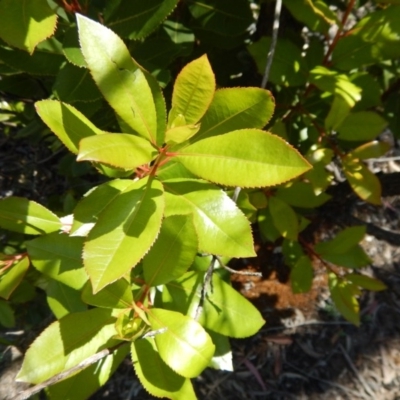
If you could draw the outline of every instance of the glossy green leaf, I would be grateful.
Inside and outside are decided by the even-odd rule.
[[[336,94],[333,99],[330,109],[325,119],[324,124],[326,130],[328,131],[332,130],[336,131],[337,129],[350,113],[352,106],[342,95]]]
[[[106,99],[122,120],[134,131],[153,143],[157,143],[157,116],[152,91],[145,75],[134,62],[123,41],[109,29],[102,25],[78,14],[77,18],[81,48],[89,69],[96,83]]]
[[[207,293],[198,321],[206,328],[226,336],[237,338],[243,338],[253,335],[258,332],[265,322],[260,313],[251,303],[228,284],[221,279],[218,274],[214,274],[212,280],[212,288]]]
[[[2,299],[0,299],[0,326],[3,326],[7,328],[11,328],[15,326],[15,319],[14,312],[9,303]]]
[[[244,129],[235,131],[222,135],[204,139],[178,151],[177,158],[189,171],[204,179],[223,185],[245,187],[256,187],[269,186],[284,182],[306,172],[310,167],[307,161],[293,148],[280,138],[267,132],[254,129]]]
[[[111,310],[103,309],[93,309],[91,310],[67,315],[59,321],[52,323],[32,344],[26,353],[22,367],[17,377],[17,380],[35,384],[40,383],[63,371],[70,369],[102,349],[114,346],[119,343],[111,338],[115,333],[115,319],[112,315]]]
[[[199,249],[204,252],[235,257],[251,257],[255,255],[252,236],[249,222],[233,201],[219,188],[209,183],[203,181],[186,179],[188,180],[178,180],[164,181],[163,184],[166,191],[166,205],[165,216],[193,213],[193,220],[197,232],[199,244]]]
[[[29,257],[34,267],[42,273],[74,289],[80,290],[88,279],[88,277],[83,267],[81,256],[82,255],[83,239],[78,237],[70,237],[65,234],[53,233],[48,235],[42,236],[26,243]]]
[[[158,397],[165,397],[174,400],[195,400],[196,396],[190,380],[179,375],[170,368],[161,358],[157,350],[155,342],[153,338],[145,338],[133,342],[131,346],[132,361],[137,376],[145,389],[152,395]]]
[[[358,147],[351,152],[351,158],[357,158],[361,160],[365,160],[371,158],[378,158],[384,155],[390,150],[391,146],[388,142],[384,142],[375,140],[364,144]]]
[[[387,286],[381,281],[377,279],[365,275],[357,274],[356,274],[352,273],[354,274],[349,274],[345,275],[345,279],[362,288],[373,291],[379,291],[386,290]]]
[[[111,354],[88,367],[76,374],[66,379],[51,386],[47,390],[50,398],[54,400],[86,400],[97,390],[107,382],[118,367],[126,357],[129,352],[129,346],[125,345],[120,347]]]
[[[97,223],[91,230],[85,243],[83,255],[85,267],[90,277],[94,294],[111,283],[120,278],[139,262],[147,252],[154,242],[160,230],[163,213],[164,203],[163,189],[161,183],[154,179],[150,180],[146,178],[132,183],[114,199],[100,215]]]
[[[311,261],[308,256],[304,255],[305,256],[300,257],[294,266],[291,271],[290,276],[291,285],[293,293],[304,293],[310,291],[312,286],[313,276],[313,269]]]
[[[33,75],[46,76],[53,76],[57,75],[62,64],[65,60],[63,55],[56,53],[51,53],[47,51],[44,51],[37,49],[32,56],[25,51],[17,49],[12,49],[0,46],[0,60],[4,62],[7,65],[18,71],[26,72]]]
[[[57,216],[43,206],[33,201],[24,198],[11,196],[0,200],[0,226],[5,229],[20,233],[35,235],[39,235],[56,231],[61,228],[61,222]]]
[[[147,36],[156,29],[158,25],[162,23],[165,18],[172,12],[179,0],[147,0],[144,2],[140,0],[123,0],[119,2],[118,6],[106,19],[106,25],[119,35],[123,37],[128,37],[131,39],[139,39]]]
[[[143,270],[145,281],[150,286],[157,286],[166,283],[179,277],[186,272],[194,260],[198,247],[198,241],[193,219],[191,215],[177,215],[168,217],[164,220],[158,237],[155,243],[143,260]]]
[[[30,263],[28,257],[24,257],[18,261],[5,271],[0,274],[0,297],[5,298],[3,299],[8,299],[21,282],[25,275],[29,267]]]
[[[296,214],[292,208],[284,201],[274,196],[269,198],[269,206],[273,222],[275,226],[281,234],[284,237],[291,240],[297,240],[298,235],[299,231],[299,223],[298,218]]]
[[[87,306],[82,301],[80,292],[58,281],[50,280],[46,288],[47,302],[50,308],[57,319],[60,319],[66,315],[72,313],[79,312],[87,310]]]
[[[54,83],[53,91],[58,99],[62,101],[71,103],[79,101],[94,101],[100,99],[102,96],[89,72],[86,68],[80,68],[67,62],[60,70]]]
[[[127,179],[116,179],[98,186],[92,189],[87,193],[84,196],[79,202],[74,210],[74,219],[70,233],[71,236],[86,236],[95,223],[98,219],[98,215],[125,189],[132,184],[132,181]]]
[[[169,126],[173,126],[175,118],[180,117],[186,122],[181,125],[195,124],[200,120],[207,110],[213,98],[215,90],[215,78],[206,54],[199,58],[191,62],[184,67],[179,74],[176,79],[174,86],[172,98],[172,107],[169,116]]]
[[[331,272],[329,275],[329,287],[332,299],[335,305],[338,310],[346,319],[354,324],[354,325],[359,326],[360,322],[360,318],[359,311],[360,313],[359,304],[357,298],[355,297],[358,293],[357,288],[351,283],[340,279]]]
[[[110,308],[119,308],[126,309],[132,307],[133,299],[132,290],[129,282],[125,278],[121,278],[107,286],[95,294],[93,294],[91,284],[86,284],[82,292],[82,300],[86,303],[97,307]]]
[[[219,370],[228,371],[233,372],[234,370],[232,358],[232,354],[230,342],[229,338],[225,336],[212,331],[208,331],[209,334],[213,342],[216,347],[215,353],[209,365],[209,367]]]
[[[115,167],[127,170],[131,170],[137,167],[150,162],[157,154],[155,148],[146,140],[140,137],[129,134],[114,134],[106,134],[88,137],[85,138],[80,141],[77,161],[93,161],[103,163]]]
[[[148,316],[153,330],[166,329],[165,331],[155,336],[156,345],[161,358],[170,368],[179,374],[187,378],[192,378],[197,376],[206,368],[214,354],[215,348],[210,337],[198,322],[191,318],[177,312],[161,309],[154,308],[148,311]]]
[[[166,131],[165,138],[166,142],[169,143],[169,142],[176,143],[181,143],[189,139],[196,134],[199,130],[200,126],[199,124],[194,124],[196,125],[187,125],[172,127]]]
[[[37,44],[53,34],[56,28],[57,20],[57,16],[49,6],[46,0],[12,1],[14,0],[2,0],[0,3],[0,13],[2,20],[0,26],[0,37],[9,44],[32,53],[37,45]]]
[[[87,137],[104,133],[99,129],[74,107],[68,104],[53,100],[43,100],[35,103],[36,111],[45,123],[72,153],[77,154],[80,140]]]
[[[362,111],[349,114],[337,128],[339,139],[351,141],[369,141],[375,139],[383,130],[387,126],[387,122],[375,112],[369,111]]]
[[[199,131],[191,142],[241,129],[252,128],[263,128],[271,118],[273,113],[275,104],[274,99],[269,91],[258,88],[228,88],[217,90],[213,99],[207,111],[201,121],[201,126]]]

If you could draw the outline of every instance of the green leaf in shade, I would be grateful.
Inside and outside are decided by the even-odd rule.
[[[127,170],[132,170],[139,166],[150,162],[158,154],[155,148],[146,140],[141,137],[135,136],[131,134],[114,134],[110,133],[88,137],[81,140],[79,146],[79,151],[77,161],[93,161],[103,163],[115,167]]]
[[[323,204],[332,197],[324,192],[319,193],[321,194],[316,195],[311,184],[309,183],[296,181],[292,183],[285,186],[281,186],[277,188],[276,196],[280,199],[284,201],[288,204],[295,207],[308,208],[313,208],[318,207]]]
[[[145,75],[134,62],[122,39],[109,29],[102,25],[81,15],[77,15],[80,41],[82,52],[93,77],[103,95],[122,120],[134,131],[153,143],[157,143],[157,115],[151,88]]]
[[[28,257],[24,257],[15,263],[9,268],[5,271],[0,274],[0,297],[2,297],[7,300],[18,286],[24,277],[29,267],[30,263]]]
[[[178,0],[147,0],[144,2],[140,0],[121,0],[118,6],[106,19],[106,25],[119,35],[123,37],[128,37],[131,39],[140,39],[146,37],[160,25],[173,10],[178,2]]]
[[[135,341],[131,345],[132,362],[137,376],[145,389],[152,395],[158,397],[165,397],[174,400],[196,400],[196,396],[190,380],[179,375],[175,372],[162,360],[160,356],[153,338],[146,338]]]
[[[290,275],[291,285],[293,293],[304,293],[310,291],[312,286],[313,276],[313,269],[311,261],[308,256],[304,255],[304,256],[300,257],[292,269]]]
[[[347,268],[354,269],[361,268],[371,264],[371,260],[362,248],[362,247],[358,245],[353,247],[349,250],[343,253],[336,253],[338,254],[333,253],[323,254],[322,257],[325,260],[333,264]]]
[[[351,273],[353,274],[349,274],[345,275],[345,279],[362,288],[373,291],[380,291],[385,290],[388,288],[387,287],[383,282],[379,280],[365,275],[357,274]]]
[[[88,279],[88,277],[83,267],[81,257],[83,245],[83,238],[76,237],[70,237],[66,234],[53,233],[48,235],[42,236],[26,243],[29,257],[34,267],[42,273],[76,290],[80,290]]]
[[[41,383],[59,373],[75,366],[89,357],[106,348],[110,348],[118,344],[118,341],[111,339],[116,332],[114,327],[115,319],[112,315],[112,310],[102,309],[94,309],[86,311],[67,315],[60,320],[53,323],[42,332],[40,336],[35,340],[26,353],[22,367],[17,377],[18,381],[28,382],[35,384]]]
[[[46,125],[50,128],[63,143],[72,153],[77,154],[80,140],[86,137],[97,135],[104,132],[99,129],[74,107],[68,104],[53,100],[41,100],[43,101],[36,102],[35,105],[37,112]]]
[[[79,312],[87,310],[86,304],[82,302],[81,297],[80,291],[74,289],[55,280],[50,280],[47,286],[46,290],[47,298],[47,302],[50,308],[57,319],[61,319],[63,317],[68,314],[73,313]]]
[[[188,214],[193,213],[193,219],[198,237],[199,249],[204,252],[226,256],[237,257],[251,257],[255,255],[252,235],[249,222],[233,201],[228,197],[226,193],[214,185],[204,181],[184,179],[186,180],[178,180],[164,181],[163,184],[166,191],[166,207],[165,216]]]
[[[382,205],[381,194],[382,190],[380,182],[376,175],[370,171],[368,167],[356,159],[355,159],[350,155],[342,160],[344,173],[353,191],[363,200],[375,205]]]
[[[43,206],[33,201],[24,198],[11,196],[0,200],[0,226],[5,229],[20,233],[35,235],[39,235],[52,232],[57,231],[61,228],[61,222],[57,216]]]
[[[275,226],[281,234],[284,237],[291,240],[297,240],[298,235],[299,231],[299,224],[297,215],[291,207],[284,201],[274,196],[269,198],[269,206],[273,222]]]
[[[160,230],[164,206],[163,188],[160,182],[154,179],[149,180],[145,178],[130,185],[113,200],[100,215],[98,221],[89,234],[84,247],[83,257],[85,267],[90,277],[94,293],[116,280],[120,278],[139,262],[148,251],[154,242]]]
[[[266,208],[267,209],[262,209],[258,211],[258,215],[257,219],[258,227],[260,228],[260,232],[263,238],[271,242],[275,242],[280,236],[281,238],[281,233],[277,229],[273,221],[270,209]]]
[[[213,342],[216,347],[215,353],[209,365],[209,367],[219,370],[221,370],[233,372],[234,370],[232,358],[232,353],[229,338],[225,336],[212,331],[208,331],[209,334]]]
[[[201,313],[198,321],[206,328],[223,335],[236,338],[244,338],[255,334],[266,323],[260,313],[250,302],[224,281],[215,273],[212,279],[213,285],[211,290],[207,292]]]
[[[269,91],[263,89],[250,87],[248,88],[230,88],[217,90],[213,99],[207,111],[201,120],[201,126],[199,131],[191,141],[194,142],[205,138],[227,133],[234,130],[249,128],[263,128],[271,118],[274,110],[275,104],[274,99]]]
[[[151,286],[157,286],[166,283],[179,277],[186,272],[194,260],[198,249],[198,241],[193,219],[191,215],[177,215],[168,217],[164,220],[158,237],[155,243],[143,260],[143,272],[146,283]]]
[[[292,147],[280,138],[267,132],[254,129],[244,129],[202,140],[176,152],[177,159],[191,172],[200,177],[222,185],[245,187],[258,187],[275,185],[296,177],[310,169],[309,163]]]
[[[360,323],[359,304],[356,296],[360,294],[359,289],[355,285],[350,282],[340,279],[334,274],[330,272],[329,277],[329,287],[332,299],[335,305],[338,310],[346,319],[358,327]]]
[[[65,102],[88,101],[94,101],[102,98],[102,96],[89,72],[86,68],[80,68],[67,62],[60,70],[53,86],[53,91],[58,99]]]
[[[176,79],[174,86],[172,98],[172,107],[169,116],[169,126],[173,126],[175,118],[182,118],[186,122],[179,125],[185,125],[196,124],[206,112],[213,98],[215,90],[215,78],[206,54],[191,62],[184,67],[179,74]]]
[[[330,254],[341,254],[345,253],[354,247],[358,245],[360,241],[364,238],[366,231],[366,226],[352,226],[354,227],[349,227],[338,233],[332,240],[325,242],[318,243],[314,248],[316,252],[323,256]]]
[[[0,299],[0,327],[1,325],[7,328],[11,328],[15,326],[15,319],[14,312],[9,303],[2,299]]]
[[[88,367],[76,374],[47,388],[48,393],[50,398],[56,400],[86,400],[97,390],[107,382],[118,367],[126,357],[129,352],[129,346],[125,345],[120,347],[111,354]]]
[[[201,325],[193,319],[177,312],[161,309],[153,308],[148,311],[148,317],[153,330],[166,329],[165,331],[155,336],[156,345],[161,358],[170,368],[179,374],[187,378],[192,378],[198,376],[208,365],[215,351],[215,347],[210,337]]]
[[[133,299],[132,291],[129,282],[125,278],[121,278],[107,286],[95,294],[93,294],[91,285],[88,283],[84,288],[82,292],[82,300],[86,303],[97,307],[110,308],[119,308],[126,309],[132,307]]]
[[[337,94],[334,97],[328,114],[325,119],[324,124],[326,130],[328,131],[332,130],[336,131],[338,127],[345,119],[349,114],[351,110],[352,106],[348,102],[348,100],[345,100],[342,96]]]
[[[87,193],[84,196],[78,203],[74,210],[74,219],[70,233],[71,236],[86,236],[97,220],[100,213],[125,189],[132,184],[132,181],[127,179],[116,179],[98,186],[92,189]]]
[[[37,49],[32,56],[25,51],[17,49],[12,49],[0,46],[0,60],[4,62],[7,65],[18,71],[26,72],[33,75],[46,76],[53,76],[57,75],[62,64],[65,60],[63,55]]]
[[[80,48],[78,33],[77,28],[74,24],[65,32],[62,45],[63,47],[63,52],[69,62],[79,67],[86,67],[87,65]]]
[[[337,129],[339,139],[350,141],[369,141],[375,139],[383,130],[387,126],[387,122],[383,118],[373,111],[361,111],[354,113],[350,113],[342,122]]]
[[[288,39],[278,39],[274,55],[274,61],[272,64],[269,77],[270,81],[277,85],[289,86],[299,86],[305,84],[308,78],[309,70],[302,54],[302,50],[298,46]],[[270,48],[271,42],[271,37],[262,37],[260,40],[248,46],[248,50],[253,57],[257,65],[259,73],[264,75],[267,57],[265,56],[265,52]]]
[[[390,150],[391,146],[388,142],[384,142],[375,140],[364,144],[358,147],[351,152],[351,158],[357,158],[361,160],[365,160],[371,158],[378,158],[384,155]]]
[[[2,20],[0,26],[0,37],[6,42],[12,46],[25,50],[32,54],[37,44],[53,34],[56,28],[57,20],[57,16],[49,6],[47,0],[12,1],[14,0],[2,0],[0,3],[0,14]]]

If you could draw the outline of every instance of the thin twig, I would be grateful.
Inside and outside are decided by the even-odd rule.
[[[218,261],[218,262],[222,268],[223,268],[230,272],[230,273],[245,276],[251,276],[262,277],[262,273],[261,272],[245,271],[238,271],[231,268],[225,265],[219,256],[215,256]]]
[[[264,74],[261,85],[262,88],[266,88],[272,63],[277,42],[279,28],[280,22],[280,17],[282,6],[282,0],[276,0],[275,10],[271,44],[270,49],[267,56],[267,61]]]
[[[216,256],[213,256],[212,261],[211,261],[206,273],[204,277],[204,279],[201,290],[200,299],[199,303],[196,310],[194,319],[197,320],[200,316],[203,309],[204,301],[208,290],[208,286],[212,288],[212,277],[215,265],[215,263],[217,260]]]

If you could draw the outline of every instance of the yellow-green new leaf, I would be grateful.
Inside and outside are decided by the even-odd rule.
[[[155,179],[145,179],[134,182],[119,194],[104,210],[99,217],[95,226],[91,229],[84,247],[83,255],[84,263],[92,284],[94,293],[118,279],[131,270],[143,257],[153,244],[160,230],[164,207],[164,201],[163,188],[160,182]]]
[[[280,138],[267,132],[255,129],[244,129],[231,132],[226,134],[204,139],[178,151],[176,155],[178,160],[192,173],[204,179],[223,185],[245,187],[259,187],[275,185],[297,177],[311,168],[310,164],[292,147]]]
[[[32,0],[26,1],[2,0],[0,3],[0,13],[1,17],[0,32],[0,37],[6,42],[12,46],[25,50],[32,54],[38,43],[53,35],[56,28],[57,20],[57,16],[49,6],[47,0]]]
[[[77,161],[93,161],[103,163],[115,167],[127,170],[132,170],[139,166],[150,162],[157,154],[156,149],[146,140],[140,137],[129,134],[114,134],[110,133],[97,136],[93,136],[85,138],[80,141],[79,150]]]
[[[207,367],[213,356],[215,351],[215,347],[210,337],[201,325],[193,319],[178,312],[171,311],[157,308],[154,308],[148,311],[148,316],[153,330],[158,330],[166,328],[162,333],[155,335],[155,342],[161,358],[170,368],[179,374],[187,378],[192,378],[197,376]]]
[[[172,106],[169,117],[169,125],[173,122],[177,116],[182,115],[188,125],[197,123],[206,112],[213,98],[215,89],[215,78],[206,54],[199,58],[186,65],[179,74],[175,82],[172,99]]]
[[[119,342],[112,339],[116,332],[114,327],[115,319],[112,315],[112,310],[102,309],[93,309],[91,310],[67,315],[59,321],[53,323],[35,340],[26,353],[22,367],[17,377],[18,381],[28,382],[35,384],[41,383],[59,373],[68,370],[103,349],[115,346]]]
[[[7,300],[18,286],[24,277],[29,267],[30,262],[29,261],[29,257],[25,256],[5,271],[0,274],[0,296]]]

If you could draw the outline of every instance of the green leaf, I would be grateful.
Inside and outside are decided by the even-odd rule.
[[[160,229],[164,206],[163,186],[157,180],[145,178],[130,185],[115,198],[100,215],[98,221],[89,234],[84,247],[83,257],[85,267],[90,277],[94,293],[116,280],[120,278],[140,261],[155,241]]]
[[[296,241],[292,240],[284,239],[282,245],[282,254],[284,258],[285,263],[292,268],[294,268],[297,263],[302,256],[304,256],[304,252],[301,245]]]
[[[184,67],[179,74],[176,79],[174,86],[172,98],[172,107],[169,116],[169,127],[173,126],[175,118],[183,118],[184,123],[179,125],[186,125],[195,124],[200,120],[207,110],[213,98],[215,90],[215,78],[206,54],[191,62]]]
[[[301,256],[294,266],[291,271],[290,277],[292,289],[293,293],[304,293],[310,291],[312,286],[313,276],[313,269],[311,261],[308,256],[304,255],[305,256]]]
[[[345,253],[354,247],[358,245],[360,241],[364,238],[366,231],[366,226],[356,226],[352,227],[349,227],[340,232],[331,240],[326,242],[318,243],[314,248],[316,252],[323,256],[333,254],[341,254]]]
[[[386,153],[391,149],[391,145],[387,142],[384,142],[375,140],[364,144],[358,147],[351,152],[351,158],[356,158],[361,160],[365,160],[371,158],[378,158],[382,156]]]
[[[263,238],[271,242],[275,242],[280,236],[281,238],[281,233],[277,229],[273,221],[270,209],[267,208],[259,210],[258,215],[257,222],[261,233]]]
[[[284,182],[306,172],[310,167],[307,161],[293,148],[280,138],[267,132],[254,129],[244,129],[231,132],[226,134],[205,139],[195,143],[177,152],[177,159],[191,172],[200,177],[222,185],[246,187],[256,187],[269,186]]]
[[[140,137],[129,134],[111,134],[106,134],[88,137],[81,140],[79,146],[79,151],[77,161],[93,161],[103,163],[115,167],[127,170],[131,170],[137,167],[150,162],[157,154],[155,148],[146,140]]]
[[[356,113],[352,113],[347,116],[337,128],[339,139],[350,141],[369,141],[375,139],[383,130],[387,126],[387,122],[375,112],[369,111],[361,111]]]
[[[260,313],[250,302],[224,281],[215,273],[212,279],[212,288],[207,292],[201,313],[198,321],[206,328],[223,335],[236,338],[242,338],[251,336],[258,332],[265,322]]]
[[[198,241],[193,219],[191,215],[169,216],[164,220],[158,237],[155,243],[143,260],[143,272],[146,283],[150,286],[157,286],[166,283],[179,277],[186,272],[194,260],[198,247]]]
[[[137,376],[145,389],[152,395],[158,397],[165,397],[174,400],[196,400],[196,396],[190,380],[179,375],[170,368],[161,358],[157,350],[154,339],[150,338],[146,338],[135,341],[131,345],[132,362]]]
[[[234,130],[250,128],[263,128],[268,122],[272,116],[275,104],[274,99],[269,91],[263,89],[250,87],[248,88],[230,88],[217,90],[213,99],[207,111],[201,120],[201,126],[199,131],[193,139],[192,142],[229,132]]]
[[[9,303],[2,299],[0,299],[0,327],[1,325],[7,328],[11,328],[15,326],[15,319],[14,312]]]
[[[352,273],[354,274],[349,274],[345,275],[345,279],[362,288],[373,291],[379,291],[386,290],[387,286],[381,281],[377,279],[364,275],[356,274]]]
[[[331,272],[329,275],[329,287],[332,299],[336,307],[341,314],[349,321],[358,327],[360,323],[359,304],[357,299],[355,296],[359,293],[357,288],[351,283],[340,279]]]
[[[232,359],[232,354],[230,342],[228,337],[224,336],[212,331],[208,331],[209,334],[213,342],[216,347],[215,353],[210,363],[209,367],[219,370],[221,370],[233,372],[234,370]]]
[[[95,294],[93,294],[91,284],[86,284],[82,292],[82,300],[86,303],[97,307],[110,308],[119,308],[126,309],[132,307],[133,299],[132,291],[129,282],[125,278],[121,278],[107,286]]]
[[[86,137],[102,134],[104,132],[99,129],[74,107],[68,104],[53,100],[43,100],[35,103],[36,111],[45,123],[72,153],[77,154],[80,140]]]
[[[119,343],[111,337],[116,333],[114,325],[115,319],[112,315],[112,311],[105,309],[93,309],[84,312],[69,314],[60,320],[53,323],[35,340],[26,353],[22,367],[17,377],[17,380],[36,384],[40,383],[63,371],[70,369],[94,354],[103,349],[112,347]]]
[[[58,74],[53,87],[53,91],[58,99],[66,102],[89,101],[94,101],[103,98],[101,94],[90,75],[89,71],[85,68],[80,68],[67,62],[60,70]]]
[[[79,312],[87,310],[87,306],[82,302],[81,297],[81,293],[74,289],[55,280],[51,280],[48,284],[46,290],[47,298],[47,302],[50,308],[57,319],[60,319],[66,315],[72,313]]]
[[[0,13],[1,17],[0,32],[0,37],[9,44],[32,53],[37,45],[39,43],[53,34],[56,28],[57,20],[57,16],[49,6],[46,0],[12,1],[14,0],[2,0],[0,3]]]
[[[78,33],[77,28],[74,24],[65,32],[63,42],[62,44],[63,48],[63,52],[69,62],[79,67],[87,67],[87,65],[80,48]]]
[[[361,247],[357,245],[358,246],[353,247],[349,250],[343,253],[327,253],[322,256],[325,260],[332,263],[346,268],[355,269],[364,267],[372,263],[372,261]]]
[[[192,378],[198,376],[208,365],[215,351],[215,347],[210,337],[198,322],[177,312],[161,309],[153,308],[148,311],[148,316],[153,330],[157,330],[167,328],[165,331],[155,336],[156,345],[161,358],[170,368],[179,374],[187,378]]]
[[[104,26],[78,14],[77,17],[80,41],[82,52],[93,77],[101,92],[121,119],[134,131],[153,143],[157,143],[157,115],[152,92],[146,76],[135,63],[124,43],[116,34]]]
[[[18,261],[5,271],[0,274],[0,297],[3,297],[4,299],[8,299],[14,291],[19,285],[24,277],[29,267],[30,263],[28,257],[24,257]]]
[[[98,186],[92,189],[87,193],[84,196],[78,203],[74,210],[74,219],[70,233],[71,236],[86,236],[95,223],[98,219],[98,215],[125,189],[132,184],[132,181],[127,179],[116,179]]]
[[[128,37],[135,40],[143,38],[147,36],[156,29],[173,10],[178,2],[178,0],[146,0],[145,2],[138,0],[121,0],[118,6],[106,19],[106,25],[119,35],[123,37]]]
[[[44,274],[72,288],[77,290],[81,289],[88,279],[88,277],[83,267],[81,258],[83,243],[83,239],[78,237],[70,237],[66,234],[53,233],[48,235],[42,236],[26,243],[29,257],[34,267]]]
[[[169,143],[169,142],[176,143],[181,143],[189,139],[193,136],[199,131],[200,126],[201,125],[198,124],[194,125],[187,125],[172,127],[166,131],[165,138],[166,142]]]
[[[311,184],[304,182],[297,181],[292,183],[285,186],[279,186],[276,192],[276,197],[282,200],[288,204],[295,207],[308,208],[313,208],[318,207],[323,204],[332,197],[324,192],[316,195],[313,188]]]
[[[348,103],[348,100],[344,99],[343,96],[336,94],[334,98],[327,116],[326,117],[324,123],[325,129],[328,131],[332,130],[336,131],[340,124],[344,121],[351,111],[352,105]]]
[[[233,201],[227,195],[224,191],[213,185],[203,181],[185,179],[187,180],[176,180],[164,181],[163,184],[166,191],[166,207],[165,216],[188,214],[193,213],[193,220],[197,232],[199,243],[199,249],[204,252],[235,257],[251,257],[255,255],[252,235],[249,222]]]
[[[0,200],[0,226],[5,229],[20,233],[35,235],[39,235],[59,230],[61,227],[61,222],[57,216],[43,206],[33,201],[24,198],[11,196]]]
[[[91,395],[108,381],[116,370],[126,357],[129,352],[129,346],[125,345],[120,347],[111,354],[88,367],[76,374],[47,388],[48,393],[50,398],[55,400],[59,399],[66,400],[87,400]]]
[[[298,235],[299,231],[299,223],[298,218],[296,214],[292,208],[285,202],[274,196],[269,198],[269,206],[273,222],[275,226],[281,234],[284,237],[291,240],[297,240]]]

